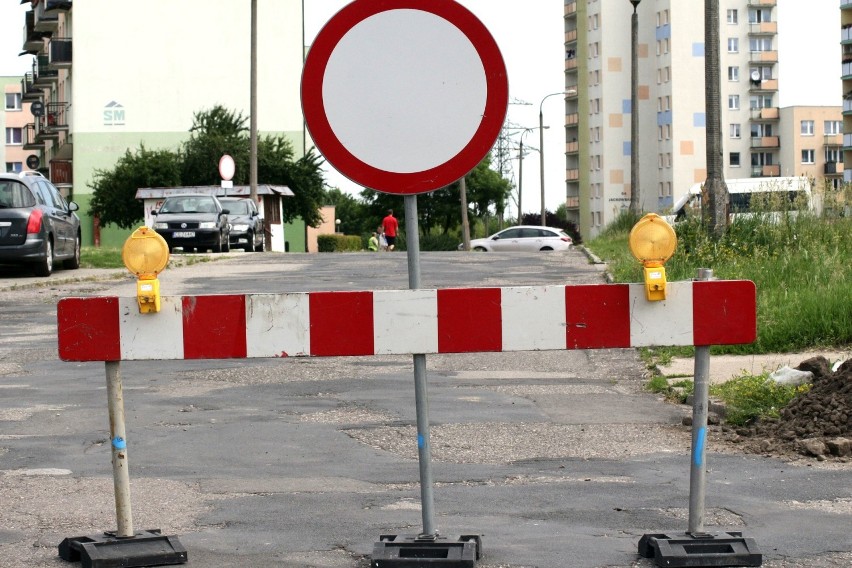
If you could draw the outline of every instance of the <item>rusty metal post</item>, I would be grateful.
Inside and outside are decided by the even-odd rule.
[[[120,364],[117,360],[105,362],[110,430],[110,441],[112,452],[112,462],[114,482],[117,529],[116,537],[130,537],[134,536],[131,507],[128,460],[122,385],[120,371]]]

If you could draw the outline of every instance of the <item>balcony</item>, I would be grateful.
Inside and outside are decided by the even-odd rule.
[[[73,184],[73,162],[60,160],[51,160],[50,165],[50,178],[53,184],[58,187],[71,187]]]
[[[778,136],[766,136],[762,137],[751,137],[751,148],[780,148],[780,140]]]
[[[565,38],[564,40],[566,44],[569,43],[575,43],[577,40],[577,30],[575,29],[571,30],[565,31]]]
[[[750,116],[751,120],[779,120],[780,113],[778,107],[767,107],[763,108],[754,108],[750,109]]]
[[[571,85],[566,85],[565,92],[566,99],[576,99],[578,96],[578,89],[576,83]]]
[[[576,1],[566,2],[564,9],[564,15],[567,16],[571,15],[575,15],[577,10],[577,5]]]
[[[33,65],[34,73],[34,79],[33,84],[37,87],[42,88],[49,87],[58,80],[58,71],[49,68],[49,59],[47,55],[39,55]]]
[[[777,79],[766,79],[755,82],[750,80],[750,85],[749,92],[774,91],[778,91],[779,84]]]
[[[773,35],[777,34],[778,29],[777,22],[771,22],[749,23],[749,35]]]
[[[43,91],[35,85],[34,73],[26,73],[21,81],[22,102],[29,102],[40,101],[43,96]]]
[[[46,0],[45,5],[45,13],[53,13],[70,11],[72,8],[72,0]]]
[[[579,169],[567,169],[566,172],[566,181],[578,181],[580,176],[579,173]]]
[[[568,58],[568,54],[566,51],[566,55],[565,68],[567,70],[577,70],[578,64],[576,57],[572,55],[572,57]]]
[[[566,204],[566,208],[570,210],[574,210],[579,209],[580,205],[580,196],[567,196],[565,204]]]
[[[835,134],[828,134],[824,135],[824,139],[823,144],[825,146],[830,146],[838,147],[842,146],[842,135],[839,133]]]
[[[852,61],[844,61],[842,65],[842,78],[847,79],[852,78]]]
[[[772,7],[777,5],[777,0],[748,0],[748,7]]]
[[[852,150],[852,134],[844,134],[843,137],[843,147],[845,151],[847,149]]]
[[[52,38],[49,43],[49,66],[53,69],[66,69],[71,67],[72,61],[72,42],[71,38]]]
[[[43,50],[44,46],[44,38],[50,35],[49,33],[35,30],[35,14],[32,10],[25,13],[25,24],[23,30],[23,44],[22,48],[24,52],[36,54]]]
[[[754,51],[750,52],[749,60],[751,64],[766,63],[778,63],[778,50],[768,50],[766,51]]]
[[[566,154],[573,155],[579,153],[579,142],[575,140],[566,143]]]
[[[852,25],[846,25],[842,26],[841,31],[841,42],[847,42],[852,40]],[[852,5],[852,3],[849,4]]]
[[[44,128],[53,132],[69,131],[68,114],[69,104],[65,102],[51,102],[46,104],[46,112],[44,116]]]
[[[37,136],[36,123],[28,123],[24,128],[23,144],[22,146],[24,150],[39,150],[44,148],[44,141]]]
[[[565,120],[565,124],[568,126],[575,126],[579,124],[579,113],[571,113],[566,115]]]
[[[59,18],[57,13],[46,13],[45,2],[40,2],[33,7],[33,11],[35,12],[35,18],[34,27],[35,31],[52,33],[57,30],[59,23]]]
[[[49,128],[45,114],[40,117],[36,117],[35,128],[35,140],[38,142],[43,142],[46,140],[58,140],[60,131]]]
[[[826,162],[823,169],[824,171],[824,175],[842,175],[844,171],[843,163],[831,162]]]
[[[763,166],[752,166],[752,177],[780,177],[780,165],[765,165]]]

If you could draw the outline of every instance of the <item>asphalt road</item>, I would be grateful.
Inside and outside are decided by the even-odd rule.
[[[134,527],[178,535],[189,554],[189,567],[363,568],[380,534],[414,534],[422,529],[411,357],[355,357],[318,359],[123,362]],[[643,367],[633,349],[429,356],[427,361],[435,491],[435,524],[442,535],[482,534],[485,568],[644,567],[652,563],[637,557],[637,542],[644,533],[683,532],[687,527],[690,431],[679,424],[687,409],[668,404],[643,391]],[[68,565],[55,556],[61,539],[116,529],[103,363],[61,363],[56,354],[55,305],[62,296],[135,295],[135,281],[118,271],[58,271],[48,280],[0,269],[0,566],[42,568]],[[755,539],[765,557],[764,565],[777,568],[847,566],[852,564],[850,464],[790,463],[714,447],[709,441],[705,527],[710,531],[738,530]],[[224,259],[167,270],[160,277],[164,295],[327,290],[403,289],[409,287],[405,253],[306,255],[232,253]],[[422,253],[422,287],[489,286],[603,282],[602,272],[577,251],[547,255]]]

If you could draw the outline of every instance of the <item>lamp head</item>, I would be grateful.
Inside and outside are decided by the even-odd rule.
[[[634,11],[636,10],[641,1],[642,0],[629,0],[632,5],[633,5]]]

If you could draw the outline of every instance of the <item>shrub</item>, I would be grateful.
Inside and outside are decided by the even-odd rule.
[[[318,235],[318,252],[349,252],[362,250],[362,241],[360,236],[352,236],[337,234]]]

